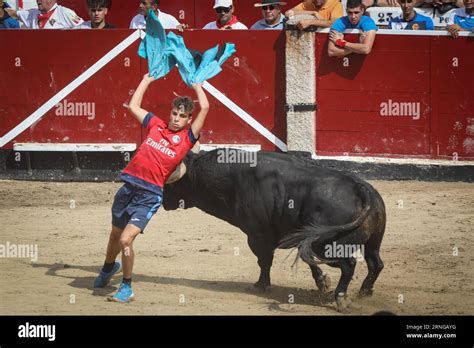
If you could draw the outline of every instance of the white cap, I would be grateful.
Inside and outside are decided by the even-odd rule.
[[[215,0],[215,4],[213,8],[224,7],[229,7],[233,5],[233,4],[232,0]]]

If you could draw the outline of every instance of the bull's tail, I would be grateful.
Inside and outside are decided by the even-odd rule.
[[[362,188],[364,197],[363,200],[364,206],[359,216],[353,221],[347,224],[343,225],[328,226],[315,223],[307,225],[284,237],[278,244],[278,248],[285,249],[298,248],[298,252],[294,263],[300,258],[307,263],[311,265],[316,265],[326,263],[337,262],[337,260],[331,260],[325,259],[317,255],[313,250],[324,243],[336,240],[345,235],[360,227],[367,217],[372,207],[373,201],[372,192],[363,181],[356,181]]]

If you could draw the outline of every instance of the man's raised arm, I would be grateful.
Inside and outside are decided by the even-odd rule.
[[[199,102],[200,110],[196,118],[193,122],[191,128],[194,135],[197,140],[203,127],[209,110],[209,103],[206,95],[202,87],[202,84],[192,84],[192,87],[196,93]]]
[[[155,79],[146,74],[143,78],[132,97],[132,98],[129,104],[129,110],[142,125],[144,120],[144,119],[148,112],[141,107],[143,97],[148,87]]]

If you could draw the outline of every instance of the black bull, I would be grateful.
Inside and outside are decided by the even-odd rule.
[[[360,288],[360,296],[371,295],[373,286],[383,267],[379,252],[385,228],[386,219],[384,202],[378,192],[369,184],[350,174],[322,168],[314,161],[287,154],[259,152],[256,159],[257,166],[246,163],[222,163],[221,156],[224,150],[219,149],[206,153],[188,154],[184,161],[188,170],[180,181],[165,186],[163,207],[167,210],[196,207],[239,228],[247,235],[249,247],[256,256],[261,270],[259,281],[253,286],[263,289],[270,286],[270,274],[275,248],[298,248],[298,256],[309,265],[318,288],[323,292],[329,288],[328,279],[317,265],[323,263],[341,269],[341,276],[335,292],[338,305],[344,307],[347,289],[355,270],[356,260],[353,255],[332,254],[328,256],[327,251],[336,246],[341,250],[352,250],[348,246],[361,246],[368,268],[368,274]],[[246,158],[242,152],[235,150],[235,158]]]

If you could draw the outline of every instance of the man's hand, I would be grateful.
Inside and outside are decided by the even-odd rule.
[[[325,19],[320,15],[318,11],[314,11],[311,13],[316,19],[323,20]]]
[[[332,30],[331,30],[329,34],[329,40],[333,42],[334,43],[336,43],[337,40],[342,39],[340,40],[344,39],[344,35],[342,33]]]
[[[398,0],[387,0],[387,4],[391,7],[399,7],[399,5],[397,1]]]
[[[459,32],[463,30],[462,29],[459,25],[455,24],[454,24],[446,26],[446,29],[450,34],[453,38],[458,38],[459,36]]]
[[[148,73],[143,76],[143,80],[148,83],[148,84],[153,82],[154,80],[155,82],[155,78],[152,75],[151,77]]]
[[[305,19],[307,20],[302,20],[298,22],[297,27],[300,30],[304,30],[311,26],[311,24],[312,26],[314,21],[310,19]]]

